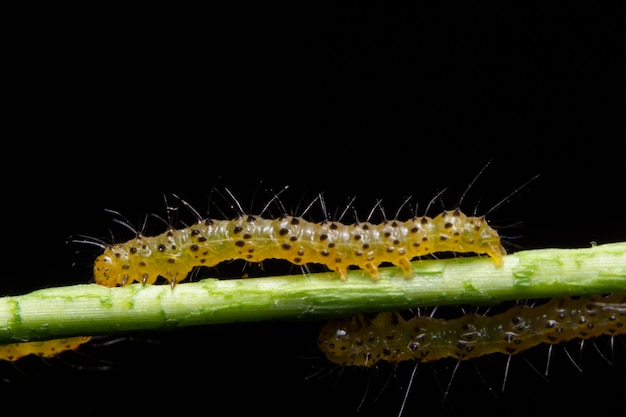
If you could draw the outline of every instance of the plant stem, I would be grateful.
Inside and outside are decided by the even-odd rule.
[[[363,270],[351,270],[346,281],[340,280],[335,273],[326,273],[228,280],[208,279],[193,283],[178,284],[173,290],[169,285],[130,285],[126,287],[112,288],[91,284],[42,289],[23,295],[0,298],[0,344],[83,335],[113,334],[126,331],[172,329],[179,327],[276,319],[291,320],[325,319],[360,312],[408,309],[412,307],[461,304],[486,305],[514,299],[545,298],[560,295],[580,295],[626,291],[626,241],[579,249],[544,249],[523,251],[505,256],[503,265],[498,267],[487,257],[464,257],[436,260],[413,261],[415,276],[409,279],[403,277],[401,270],[395,267],[380,268],[381,280],[374,280]]]

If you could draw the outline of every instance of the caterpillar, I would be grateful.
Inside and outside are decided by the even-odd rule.
[[[267,259],[284,259],[296,265],[316,263],[325,265],[345,280],[349,266],[356,266],[368,272],[373,279],[379,279],[378,266],[384,262],[400,267],[407,278],[412,276],[411,259],[438,252],[451,252],[485,254],[492,258],[496,266],[501,264],[506,251],[496,230],[489,226],[484,216],[468,216],[459,209],[445,211],[434,217],[416,216],[406,221],[388,220],[378,224],[367,222],[344,224],[338,221],[310,222],[301,217],[285,215],[275,219],[268,219],[254,215],[241,215],[231,220],[200,219],[192,226],[180,229],[171,228],[160,235],[149,237],[139,234],[133,239],[124,243],[109,245],[93,264],[95,283],[109,287],[122,286],[135,282],[152,285],[161,275],[173,286],[184,279],[193,268],[199,266],[210,267],[227,260],[242,259],[251,262],[260,262]]]
[[[518,305],[504,312],[491,316],[468,314],[456,319],[435,318],[427,316],[415,316],[406,320],[397,312],[382,312],[371,318],[362,313],[348,318],[330,320],[321,330],[316,344],[330,362],[344,366],[357,366],[370,367],[381,361],[393,363],[409,360],[428,362],[448,357],[466,360],[493,353],[512,355],[517,354],[541,343],[556,344],[577,338],[588,339],[604,335],[616,336],[626,334],[626,293],[617,293],[609,295],[594,295],[577,298],[566,296],[554,298],[540,306]]]
[[[81,345],[90,341],[93,338],[90,336],[79,336],[41,341],[18,342],[10,344],[0,345],[0,360],[14,362],[28,355],[35,355],[46,358],[55,357],[64,351],[75,350]]]

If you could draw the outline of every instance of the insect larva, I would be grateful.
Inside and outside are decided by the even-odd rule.
[[[140,235],[127,242],[108,246],[95,262],[94,269],[95,283],[111,287],[136,282],[153,284],[160,275],[173,285],[184,279],[193,268],[199,266],[214,266],[224,261],[242,259],[251,262],[260,262],[267,259],[284,259],[296,265],[316,263],[325,265],[345,280],[349,266],[356,266],[367,271],[374,280],[379,278],[378,266],[384,261],[400,267],[407,278],[412,276],[411,259],[438,252],[476,253],[489,255],[496,265],[500,265],[506,252],[496,231],[489,226],[484,216],[476,217],[466,215],[459,209],[442,212],[434,218],[423,216],[404,221],[390,220],[377,224],[362,222],[346,225],[337,221],[309,222],[300,217],[285,215],[274,220],[252,215],[242,215],[232,220],[204,219],[189,227],[177,230],[171,229],[157,236],[149,237]]]
[[[54,357],[67,350],[75,350],[81,345],[91,340],[91,336],[79,336],[77,337],[72,337],[40,341],[21,342],[3,345],[0,345],[0,360],[12,361],[16,361],[21,358],[30,355],[35,355],[47,358]]]
[[[448,357],[466,360],[497,352],[509,355],[517,354],[541,343],[556,344],[577,338],[588,339],[603,335],[615,336],[626,333],[626,293],[617,293],[607,296],[595,295],[577,298],[565,297],[554,298],[540,306],[519,305],[499,314],[491,316],[468,314],[456,319],[449,320],[424,316],[416,316],[406,320],[398,312],[381,312],[372,319],[362,314],[344,319],[331,320],[321,330],[317,344],[331,362],[344,366],[372,366],[381,360],[393,363],[409,360],[428,362]]]

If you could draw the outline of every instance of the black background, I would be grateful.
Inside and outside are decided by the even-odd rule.
[[[409,195],[423,209],[438,192],[449,186],[438,205],[453,206],[477,173],[492,160],[462,202],[465,211],[484,212],[539,173],[539,177],[520,190],[513,199],[490,214],[492,225],[522,224],[502,231],[521,248],[576,247],[624,240],[626,229],[622,209],[624,171],[623,7],[607,2],[580,5],[519,2],[485,6],[403,2],[331,2],[265,5],[240,3],[203,9],[89,10],[30,10],[18,15],[6,86],[12,90],[3,166],[6,236],[2,295],[16,295],[42,287],[91,282],[90,265],[98,251],[65,243],[69,236],[79,234],[103,238],[126,233],[104,210],[117,210],[137,226],[148,211],[164,215],[164,194],[176,193],[202,212],[218,217],[235,213],[215,190],[230,189],[246,210],[259,211],[275,191],[287,210],[297,213],[322,192],[330,212],[342,211],[351,197],[360,216],[365,218],[379,198],[390,217]],[[245,413],[349,415],[396,415],[412,368],[408,363],[396,369],[351,369],[311,378],[326,365],[314,343],[322,322],[270,322],[181,329],[177,332],[132,334],[113,346],[90,345],[46,363],[38,359],[0,366],[0,395],[6,405],[20,411],[59,412],[68,415],[101,415],[162,412]],[[444,406],[434,373],[445,386],[454,361],[419,368],[405,415],[477,412],[486,415],[575,412],[585,403],[609,413],[625,394],[626,348],[617,339],[614,366],[606,363],[588,343],[583,354],[583,373],[575,369],[560,348],[554,350],[548,382],[534,372],[523,358],[543,368],[548,347],[539,347],[512,361],[504,393],[497,392],[505,370],[505,358],[496,355],[460,366]],[[244,266],[236,263],[206,274],[237,275]],[[266,272],[277,272],[286,265],[266,265]],[[101,365],[111,363],[109,370],[76,367]],[[392,374],[391,382],[379,397],[383,383]],[[247,274],[265,273],[248,265]],[[598,343],[610,354],[604,338]],[[567,349],[576,355],[578,344]]]

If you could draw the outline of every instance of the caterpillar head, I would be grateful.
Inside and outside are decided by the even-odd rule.
[[[352,360],[350,354],[353,344],[351,340],[350,333],[348,329],[342,326],[336,326],[336,321],[334,321],[335,325],[331,325],[329,323],[321,330],[318,340],[318,347],[325,354],[329,361],[345,366],[351,364]]]
[[[363,315],[356,315],[350,318],[331,320],[322,328],[318,338],[318,347],[325,355],[329,361],[344,366],[372,366],[378,359],[373,357],[366,345],[377,345],[377,335],[371,332],[365,337],[369,340],[363,340],[360,330],[368,325]]]
[[[96,284],[103,285],[109,287],[114,287],[119,283],[123,285],[129,280],[128,274],[126,271],[128,268],[128,255],[125,251],[118,247],[113,246],[105,249],[104,253],[97,258],[94,264],[94,276]]]
[[[185,250],[179,250],[174,243],[169,246],[174,250],[168,251],[165,244],[157,242],[157,250],[152,250],[154,245],[146,244],[145,238],[140,236],[133,240],[122,244],[110,246],[96,260],[94,264],[94,276],[96,284],[111,287],[128,285],[134,282],[138,282],[142,284],[154,284],[160,275],[170,282],[172,288],[179,282],[184,279],[194,266]]]

